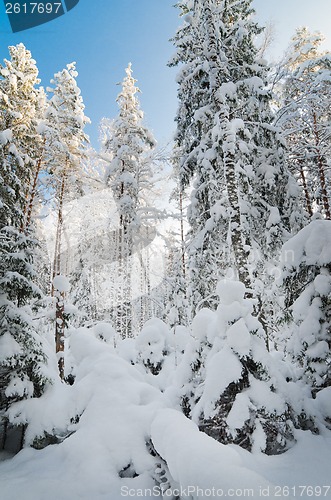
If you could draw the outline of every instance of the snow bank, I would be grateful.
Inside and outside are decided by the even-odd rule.
[[[327,387],[318,392],[316,396],[316,405],[319,410],[324,417],[331,419],[331,387]]]
[[[238,490],[253,489],[257,498],[260,488],[266,488],[271,485],[263,477],[244,466],[242,458],[235,447],[225,446],[199,431],[195,424],[178,411],[165,408],[158,413],[152,424],[151,434],[153,443],[158,453],[166,460],[172,477],[185,489],[191,488],[193,500],[208,498],[208,494],[211,489],[222,491],[228,496],[229,490]]]

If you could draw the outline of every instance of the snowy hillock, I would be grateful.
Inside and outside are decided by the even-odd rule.
[[[235,486],[237,490],[248,488],[258,492],[259,488],[265,488],[270,485],[263,477],[251,470],[243,468],[242,458],[236,449],[220,444],[199,430],[197,426],[178,411],[166,409],[158,412],[152,424],[151,437],[157,451],[166,461],[173,478],[180,484],[182,488],[192,492],[192,499],[204,498],[198,490],[206,492],[213,488],[217,491],[229,491]]]

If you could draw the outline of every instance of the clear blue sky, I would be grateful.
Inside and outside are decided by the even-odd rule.
[[[168,41],[180,23],[177,11],[173,6],[175,0],[80,0],[78,6],[64,16],[42,26],[15,34],[11,33],[9,22],[6,16],[3,2],[0,0],[0,60],[8,56],[7,46],[23,42],[37,61],[43,86],[47,87],[53,74],[61,69],[69,62],[76,61],[79,74],[78,83],[81,88],[86,108],[86,114],[92,119],[92,125],[87,128],[93,145],[97,147],[98,125],[103,116],[113,117],[117,114],[116,96],[120,88],[115,85],[123,79],[125,66],[132,61],[135,76],[142,91],[141,100],[147,124],[153,131],[159,143],[164,143],[170,139],[175,126],[173,120],[177,108],[175,78],[176,70],[167,68],[166,64],[174,50]],[[287,45],[297,26],[307,25],[310,29],[322,31],[328,38],[327,47],[331,48],[331,0],[258,0],[252,0],[261,23],[271,20],[275,23],[277,38],[271,54],[275,57],[279,56]]]

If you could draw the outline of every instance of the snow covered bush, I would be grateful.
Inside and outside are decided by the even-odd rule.
[[[153,375],[157,375],[161,371],[165,358],[170,353],[170,330],[164,322],[156,318],[150,319],[152,320],[147,321],[136,340],[136,346],[138,354],[137,359],[143,363],[146,368],[150,370]]]

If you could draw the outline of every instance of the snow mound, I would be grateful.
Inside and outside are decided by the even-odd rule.
[[[146,322],[146,323],[136,340],[136,347],[140,358],[143,362],[151,364],[152,366],[156,366],[163,361],[164,355],[169,351],[170,331],[165,323],[157,318],[154,318]]]
[[[262,476],[247,468],[243,467],[243,462],[236,448],[223,445],[198,430],[197,426],[177,410],[165,409],[158,412],[152,424],[151,433],[153,443],[157,451],[167,463],[173,479],[179,483],[183,489],[190,489],[193,500],[207,498],[211,489],[225,492],[235,489],[253,488],[257,495],[260,487],[266,488],[271,485]]]
[[[41,398],[24,401],[12,406],[11,420],[17,423],[27,423],[26,440],[30,442],[46,433],[67,438],[61,443],[41,450],[25,449],[10,461],[6,462],[0,471],[1,497],[10,500],[21,498],[28,500],[58,500],[110,500],[120,499],[122,486],[153,488],[152,474],[155,469],[155,459],[148,450],[151,423],[157,411],[163,407],[162,393],[146,382],[143,375],[132,365],[118,356],[113,347],[95,337],[90,330],[81,328],[72,335],[70,342],[72,356],[77,365],[75,369],[76,381],[72,387],[59,382],[49,388]],[[17,468],[20,468],[20,486],[17,485]]]
[[[331,387],[327,387],[317,393],[316,398],[316,404],[321,413],[324,417],[331,418]]]
[[[218,283],[217,289],[217,293],[219,296],[222,304],[226,305],[230,305],[234,302],[241,302],[244,297],[246,289],[244,284],[238,281],[227,280],[223,280]]]

